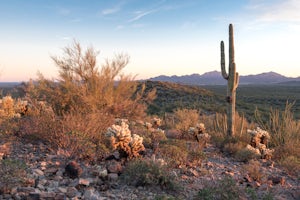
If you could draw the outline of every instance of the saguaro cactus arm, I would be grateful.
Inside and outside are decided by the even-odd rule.
[[[221,41],[221,46],[220,44],[221,52],[221,67],[222,75],[224,79],[228,80],[228,75],[225,68],[225,58],[224,47],[224,43],[225,42]]]

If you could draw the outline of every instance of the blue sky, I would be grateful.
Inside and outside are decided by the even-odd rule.
[[[91,46],[100,51],[99,59],[99,66],[108,58],[112,58],[115,53],[127,53],[130,57],[130,64],[124,69],[124,73],[136,75],[138,79],[148,78],[160,75],[184,75],[196,73],[202,74],[206,72],[216,70],[220,71],[220,41],[224,40],[226,49],[228,45],[228,23],[234,23],[236,59],[237,71],[243,75],[274,71],[290,77],[300,77],[300,58],[299,54],[300,38],[300,0],[153,0],[0,0],[0,81],[25,81],[35,77],[38,71],[50,78],[56,78],[58,70],[50,57],[62,55],[62,48],[71,44],[74,39],[80,42],[84,47]]]

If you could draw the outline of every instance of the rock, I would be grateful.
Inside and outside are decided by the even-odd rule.
[[[72,198],[74,198],[77,194],[78,190],[74,187],[68,187],[67,190],[67,194],[66,192],[67,197]]]
[[[83,195],[83,199],[96,200],[103,199],[98,192],[97,190],[96,192],[94,188],[92,188],[87,190],[86,190]]]
[[[44,176],[44,172],[42,170],[38,169],[34,169],[33,172],[35,174],[38,176]]]
[[[82,169],[77,162],[73,161],[69,162],[65,168],[65,174],[71,178],[73,179],[75,178],[79,178],[79,177],[82,173],[83,170]]]
[[[44,173],[46,173],[48,175],[53,175],[57,173],[58,171],[58,169],[53,167],[51,168],[49,168],[44,171]]]
[[[82,178],[80,178],[79,181],[79,185],[89,186],[90,184],[90,180]]]
[[[115,161],[111,161],[111,163],[110,161],[107,167],[108,172],[111,173],[120,173],[122,171],[122,167],[120,163]]]
[[[108,176],[108,180],[114,182],[118,180],[118,174],[116,173],[109,173]]]
[[[268,176],[268,180],[272,181],[272,184],[277,185],[275,184],[279,184],[284,185],[285,183],[285,178],[284,177],[280,177],[270,176],[269,178]]]

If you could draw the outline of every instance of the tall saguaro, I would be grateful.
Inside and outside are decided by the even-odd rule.
[[[227,134],[230,136],[234,136],[235,126],[235,112],[236,94],[236,90],[238,86],[239,80],[239,76],[237,72],[236,71],[236,67],[234,59],[234,43],[233,30],[233,26],[231,23],[229,26],[229,66],[228,73],[226,72],[225,65],[224,41],[221,41],[221,69],[223,78],[227,80],[227,98],[226,96],[227,104]]]

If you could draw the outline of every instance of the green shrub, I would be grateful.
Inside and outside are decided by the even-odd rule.
[[[288,156],[284,158],[282,158],[279,162],[279,164],[284,167],[289,174],[298,176],[300,179],[300,159],[294,156]]]
[[[222,179],[217,182],[217,181],[210,182],[205,184],[204,188],[200,190],[194,199],[197,200],[213,200],[217,199],[228,200],[240,199],[242,196],[237,185],[234,183],[236,183],[232,178],[228,177],[223,177]]]
[[[259,158],[258,157],[255,153],[248,149],[244,148],[236,152],[234,156],[237,161],[243,162],[247,162],[253,159]]]
[[[199,119],[199,112],[196,110],[183,109],[179,109],[174,112],[175,124],[175,128],[180,131],[181,131],[182,137],[182,138],[187,137],[187,135],[189,128],[194,126],[198,123]]]
[[[167,166],[163,165],[160,164],[160,163],[153,160],[145,160],[137,159],[129,162],[121,176],[121,180],[130,185],[137,186],[135,187],[142,186],[160,186],[160,187],[172,190],[176,188],[177,187],[175,177],[168,170]]]
[[[184,164],[186,164],[188,153],[186,149],[185,150],[177,146],[165,144],[166,145],[161,145],[159,148],[159,154],[169,165],[175,167]]]

